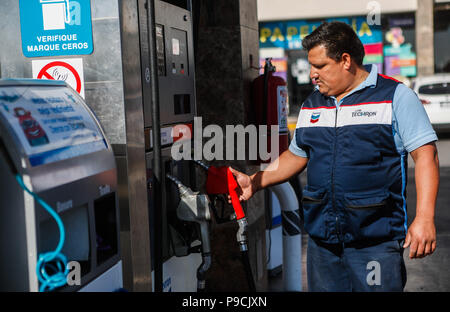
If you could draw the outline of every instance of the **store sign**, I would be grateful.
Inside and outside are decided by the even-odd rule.
[[[308,35],[321,25],[322,21],[314,22],[301,20],[299,21],[274,22],[260,23],[260,48],[281,48],[291,50],[302,49],[302,40]],[[383,62],[383,39],[381,26],[375,24],[369,25],[365,16],[350,18],[334,18],[323,20],[328,22],[335,21],[340,21],[349,24],[354,30],[363,44],[366,52],[364,63],[379,64],[380,66]]]
[[[23,54],[27,57],[59,56],[66,55],[85,55],[93,53],[92,26],[90,0],[19,0],[22,47]]]
[[[319,26],[323,22],[295,21],[287,21],[285,22],[274,22],[260,23],[260,48],[279,47],[286,49],[301,49],[301,41]],[[382,43],[382,33],[381,26],[377,25],[369,25],[367,22],[366,17],[356,17],[354,18],[341,18],[327,19],[328,22],[335,21],[341,21],[350,25],[355,31],[363,44]]]

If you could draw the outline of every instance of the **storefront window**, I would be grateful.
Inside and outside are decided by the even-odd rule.
[[[401,14],[390,14],[382,15],[383,46],[384,62],[383,71],[386,75],[400,78],[401,77],[415,77],[417,74],[417,69],[415,47],[415,17],[414,13],[403,13]]]
[[[435,66],[435,72],[438,73],[446,72],[450,72],[450,9],[450,3],[442,6],[436,6],[434,14],[434,44]]]

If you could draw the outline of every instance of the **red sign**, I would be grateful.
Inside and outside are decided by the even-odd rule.
[[[52,71],[50,70],[57,67],[62,67],[68,69],[73,75],[75,79],[76,83],[76,90],[79,94],[81,91],[82,85],[80,76],[73,66],[65,62],[59,61],[54,61],[44,66],[40,71],[37,76],[38,79],[42,79],[42,77],[44,77],[50,80],[56,80],[57,77],[53,77],[51,73],[48,73]]]

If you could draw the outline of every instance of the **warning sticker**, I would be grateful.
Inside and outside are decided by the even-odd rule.
[[[286,86],[278,86],[277,88],[277,92],[278,114],[278,118],[279,132],[282,133],[287,133],[288,131],[288,94]]]
[[[80,94],[84,99],[85,97],[83,67],[83,61],[80,57],[75,59],[39,60],[32,60],[32,66],[33,78],[38,79],[60,80],[64,81]]]

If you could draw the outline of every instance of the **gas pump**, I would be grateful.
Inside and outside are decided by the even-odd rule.
[[[147,95],[149,105],[144,106],[144,117],[146,144],[146,159],[149,187],[150,214],[155,223],[151,228],[152,246],[152,266],[155,291],[202,291],[205,287],[205,274],[211,263],[209,240],[209,198],[195,191],[199,189],[194,164],[188,160],[175,161],[171,154],[171,147],[175,140],[173,131],[177,125],[185,125],[192,129],[194,116],[196,115],[195,96],[195,73],[191,11],[189,5],[182,7],[163,1],[154,1],[154,17],[148,10],[148,40],[150,47],[150,61],[155,61],[156,69],[151,77],[152,88],[158,91]],[[159,131],[161,139],[158,145],[154,143]],[[156,50],[152,53],[152,41]],[[151,36],[153,28],[155,37]]]

